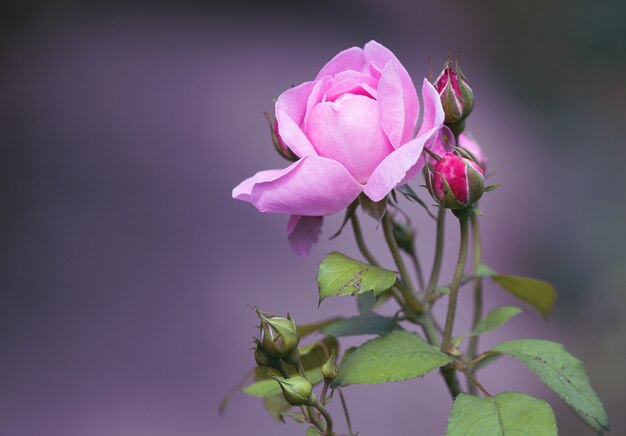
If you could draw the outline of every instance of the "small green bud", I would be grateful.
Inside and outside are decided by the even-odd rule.
[[[272,368],[276,366],[279,360],[277,358],[270,356],[263,350],[261,342],[257,338],[253,338],[256,345],[254,353],[254,357],[256,362],[259,367],[272,367]]]
[[[332,352],[329,358],[323,365],[321,369],[324,379],[329,382],[336,378],[338,374],[338,368],[336,364],[336,357],[334,352]]]
[[[414,254],[414,244],[415,232],[411,225],[394,222],[393,225],[393,232],[394,238],[399,248],[410,254]]]
[[[270,131],[273,144],[276,150],[281,156],[287,160],[292,162],[296,161],[300,158],[293,153],[293,152],[284,142],[279,132],[278,127],[278,123],[276,119],[271,117],[267,112],[264,114],[269,124]]]
[[[301,406],[313,404],[316,400],[315,396],[312,391],[312,384],[306,378],[299,376],[295,376],[287,379],[279,377],[273,377],[279,384],[287,402],[293,406]]]
[[[288,318],[276,317],[267,317],[259,311],[257,311],[261,320],[261,338],[260,340],[263,351],[271,357],[283,358],[288,356],[297,350],[300,338],[296,325],[292,318],[288,314]]]

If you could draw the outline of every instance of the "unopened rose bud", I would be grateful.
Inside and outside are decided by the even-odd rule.
[[[394,238],[399,248],[410,254],[414,254],[414,247],[415,231],[410,225],[394,222],[393,225],[393,232]]]
[[[273,377],[279,384],[285,398],[288,403],[293,406],[299,406],[312,405],[316,400],[315,396],[312,391],[312,384],[306,378],[299,376],[295,376],[287,379],[279,377]]]
[[[463,209],[468,207],[475,203],[482,195],[484,191],[484,178],[483,171],[478,164],[467,158],[460,157],[452,153],[445,153],[442,157],[434,166],[431,177],[429,188],[436,201],[443,207],[451,209]]]
[[[458,143],[459,147],[468,152],[485,172],[487,168],[487,160],[485,155],[481,147],[476,140],[472,134],[468,132],[464,132],[464,133],[460,135]]]
[[[338,374],[338,370],[336,362],[336,357],[333,351],[330,356],[328,360],[323,364],[321,369],[324,379],[329,382],[335,379]]]
[[[472,110],[474,105],[474,94],[465,77],[459,68],[458,61],[452,61],[449,57],[444,66],[443,70],[435,82],[435,87],[439,94],[445,114],[445,123],[450,126],[455,125],[468,117]]]
[[[259,367],[275,367],[278,363],[280,359],[270,356],[263,350],[261,342],[257,338],[253,338],[256,345],[254,353],[255,361]]]
[[[258,311],[261,322],[261,337],[260,341],[263,351],[271,357],[285,358],[296,353],[300,338],[296,325],[288,314],[288,318],[276,317],[267,317]]]
[[[278,129],[278,123],[276,119],[272,117],[266,112],[264,114],[269,124],[271,135],[272,141],[276,150],[281,156],[287,160],[292,161],[297,161],[299,158],[293,152],[284,142],[281,136]]]

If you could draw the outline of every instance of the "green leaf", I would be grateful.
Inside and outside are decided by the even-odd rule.
[[[263,397],[263,404],[266,409],[272,417],[276,420],[280,422],[285,422],[283,416],[286,412],[290,410],[291,406],[286,400],[281,391],[280,393]]]
[[[556,292],[553,286],[547,282],[540,280],[516,276],[495,274],[491,276],[491,279],[503,288],[522,300],[525,301],[533,306],[547,318],[554,305],[556,300]]]
[[[506,342],[495,347],[492,351],[512,356],[529,367],[540,379],[544,383],[564,400],[580,418],[598,432],[607,431],[609,426],[608,417],[600,400],[592,388],[589,381],[588,376],[582,362],[567,352],[561,344],[545,340],[525,339]]]
[[[265,397],[281,393],[281,390],[278,382],[273,379],[264,379],[255,382],[243,389],[243,392],[251,396],[258,397]],[[321,371],[320,367],[306,371],[306,376],[313,385],[321,381],[323,377]]]
[[[321,433],[314,427],[309,427],[306,432],[306,436],[321,436]]]
[[[502,306],[494,309],[479,321],[471,334],[473,337],[496,329],[504,324],[513,317],[522,312],[520,308],[513,306]]]
[[[474,277],[485,277],[492,276],[497,274],[498,273],[486,265],[481,263],[476,267],[473,278]]]
[[[375,384],[405,380],[418,377],[434,369],[444,366],[452,361],[452,357],[440,352],[437,348],[427,343],[416,334],[403,331],[396,331],[369,341],[353,351],[340,366],[338,376],[332,383],[333,388],[355,384]]]
[[[378,297],[394,285],[397,277],[395,272],[376,267],[350,258],[338,252],[331,252],[320,264],[317,276],[317,282],[320,293],[320,304],[326,297],[337,296],[351,296],[363,294],[372,291]]]
[[[463,393],[456,397],[448,423],[447,436],[510,436],[517,435],[540,436],[556,436],[558,432],[555,418],[552,410],[548,403],[522,393],[512,392],[504,392],[492,397],[482,398]]]
[[[343,318],[341,317],[334,317],[316,323],[301,325],[297,325],[297,330],[301,338],[305,337],[319,330],[325,326]]]
[[[370,334],[381,335],[401,328],[396,322],[394,318],[371,314],[367,314],[337,321],[324,327],[321,331],[324,334],[337,337]]]
[[[357,296],[357,306],[360,314],[367,314],[372,312],[376,305],[376,295],[372,292],[368,292]]]

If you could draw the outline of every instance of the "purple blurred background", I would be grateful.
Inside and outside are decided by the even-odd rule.
[[[626,298],[623,284],[626,279],[626,205],[624,191],[626,68],[626,4],[619,0],[600,1],[436,2],[353,0],[308,2],[114,2],[105,4],[66,0],[47,4],[12,0],[0,5],[0,144],[2,217],[0,259],[0,436],[170,436],[283,435],[304,434],[304,426],[274,424],[258,400],[239,394],[221,419],[216,415],[220,398],[253,366],[248,342],[257,320],[248,304],[278,313],[292,312],[300,323],[357,311],[348,299],[325,301],[318,310],[314,277],[318,261],[333,248],[358,257],[349,231],[330,243],[341,217],[326,219],[322,240],[306,260],[292,255],[285,239],[286,216],[259,214],[252,206],[230,199],[231,187],[258,170],[287,165],[273,151],[262,111],[272,111],[272,99],[292,84],[310,80],[337,51],[375,39],[394,50],[418,84],[431,68],[437,72],[448,50],[461,52],[463,68],[478,97],[470,126],[488,154],[494,179],[503,186],[482,201],[485,261],[499,271],[544,278],[556,284],[560,299],[548,323],[530,309],[481,343],[485,347],[517,336],[558,340],[587,364],[593,385],[608,408],[614,435],[625,435],[623,413],[626,385]],[[443,435],[450,401],[440,377],[433,373],[418,381],[375,386],[356,386],[345,390],[360,435]],[[520,364],[503,358],[481,376],[489,390],[521,390],[551,401],[563,435],[594,434]],[[417,206],[405,204],[419,227],[419,249],[426,267],[431,264],[432,223]],[[488,308],[515,301],[492,287],[487,288]],[[449,219],[448,264],[454,261],[457,228]],[[373,249],[383,249],[379,233],[369,220],[366,225]],[[467,328],[468,320],[461,316],[457,331]]]

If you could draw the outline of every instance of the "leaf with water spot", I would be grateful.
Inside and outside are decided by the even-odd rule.
[[[446,436],[557,436],[558,432],[555,417],[551,408],[545,401],[537,399],[522,393],[512,392],[504,392],[488,398],[482,398],[463,393],[456,397],[450,414]]]
[[[491,351],[511,356],[523,363],[538,376],[540,380],[561,397],[581,419],[598,432],[608,431],[609,423],[607,414],[600,400],[590,384],[586,370],[581,361],[567,352],[561,344],[545,340],[523,339],[506,342],[495,347]]]
[[[395,272],[364,263],[348,257],[338,252],[332,252],[324,258],[320,264],[317,276],[317,281],[321,303],[325,298],[333,296],[349,296],[360,295],[369,292],[373,292],[377,298],[388,290],[395,284],[397,277]]]

